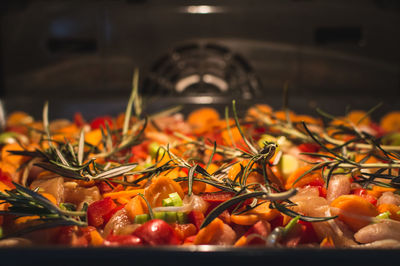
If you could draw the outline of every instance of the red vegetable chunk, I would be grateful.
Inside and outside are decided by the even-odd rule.
[[[142,245],[143,243],[142,239],[134,235],[114,235],[110,234],[104,242],[104,245],[107,246],[135,246]]]
[[[169,224],[162,220],[158,219],[148,221],[134,231],[132,234],[142,239],[145,244],[154,246],[159,245],[177,245],[181,243],[173,228]]]
[[[94,202],[88,207],[87,214],[88,220],[88,224],[92,226],[98,227],[102,225],[106,222],[107,218],[109,219],[111,216],[109,215],[117,206],[111,198],[107,197],[102,200]]]

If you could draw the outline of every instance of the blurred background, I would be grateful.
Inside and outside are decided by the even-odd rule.
[[[20,109],[39,117],[45,100],[50,100],[50,113],[52,118],[59,117],[71,118],[76,111],[81,111],[86,118],[123,112],[131,90],[132,74],[135,67],[140,68],[140,89],[149,112],[184,102],[188,109],[205,104],[224,106],[236,98],[242,108],[255,103],[266,103],[277,109],[282,108],[282,89],[286,81],[289,85],[289,107],[297,112],[314,114],[316,105],[334,114],[344,114],[346,108],[369,109],[381,101],[385,103],[377,112],[377,116],[393,109],[400,109],[400,0],[294,0],[246,1],[234,0],[206,1],[148,0],[58,1],[1,0],[0,6],[0,96],[8,111]]]

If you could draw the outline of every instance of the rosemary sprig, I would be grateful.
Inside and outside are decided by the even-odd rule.
[[[55,205],[46,198],[37,192],[37,190],[31,190],[18,184],[13,182],[16,188],[13,190],[7,190],[4,192],[0,192],[0,196],[1,204],[9,204],[8,210],[0,211],[1,215],[8,214],[20,217],[33,216],[31,220],[31,226],[25,228],[20,231],[15,232],[10,235],[6,235],[5,237],[10,237],[23,234],[37,230],[61,226],[74,225],[83,227],[87,226],[86,219],[86,211],[71,211],[62,209]]]

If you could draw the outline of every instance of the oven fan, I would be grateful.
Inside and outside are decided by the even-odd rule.
[[[173,51],[157,60],[150,70],[144,84],[144,94],[162,96],[219,96],[226,100],[234,98],[249,100],[254,98],[260,90],[260,83],[252,68],[240,55],[233,53],[226,48],[219,45],[211,44],[190,44],[174,49]]]

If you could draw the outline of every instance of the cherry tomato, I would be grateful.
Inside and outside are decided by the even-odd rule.
[[[142,245],[143,243],[142,239],[134,235],[114,235],[110,234],[104,242],[104,245],[107,246],[135,246]]]
[[[162,220],[158,219],[154,219],[145,223],[136,229],[132,234],[142,239],[145,244],[153,246],[160,245],[177,245],[181,243],[173,228],[169,224]]]

